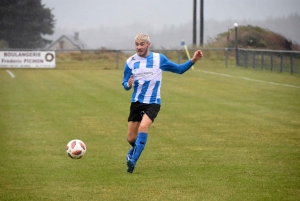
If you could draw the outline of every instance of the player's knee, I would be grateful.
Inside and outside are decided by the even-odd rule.
[[[132,132],[128,132],[127,139],[129,142],[135,142],[137,134],[137,133]]]
[[[146,124],[141,124],[139,128],[139,132],[143,132],[147,133],[148,131],[149,126]]]

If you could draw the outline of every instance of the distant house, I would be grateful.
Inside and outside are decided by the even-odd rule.
[[[49,45],[47,49],[50,50],[66,50],[81,51],[85,49],[88,49],[87,45],[82,41],[79,38],[79,33],[77,32],[75,32],[74,36],[70,35],[63,35],[51,44]]]

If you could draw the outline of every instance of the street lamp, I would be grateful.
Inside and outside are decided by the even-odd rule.
[[[239,64],[239,58],[238,43],[238,24],[236,23],[234,23],[235,31],[235,44],[236,58],[236,66],[240,65]]]

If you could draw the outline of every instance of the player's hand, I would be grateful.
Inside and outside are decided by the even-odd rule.
[[[192,59],[190,60],[194,63],[195,63],[203,57],[203,54],[201,50],[197,50],[194,54]]]
[[[134,82],[133,76],[131,75],[130,79],[128,81],[128,87],[132,87]]]

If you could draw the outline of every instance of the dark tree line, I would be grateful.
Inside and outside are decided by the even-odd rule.
[[[53,34],[54,25],[55,21],[50,9],[41,4],[41,0],[0,0],[0,40],[7,44],[9,48],[43,48],[52,41],[43,38],[42,35],[49,35]]]

